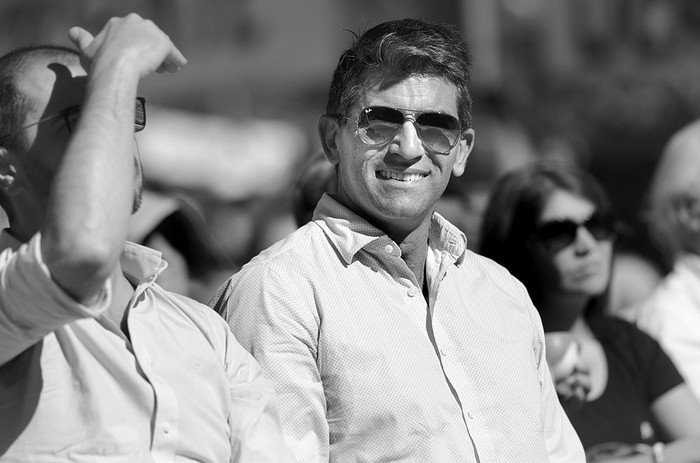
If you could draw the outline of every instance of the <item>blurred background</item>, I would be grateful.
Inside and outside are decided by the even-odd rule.
[[[19,46],[51,42],[68,45],[66,30],[76,24],[96,33],[109,17],[134,12],[154,20],[186,55],[190,64],[176,75],[149,76],[141,83],[140,94],[147,98],[148,128],[137,137],[152,194],[141,217],[136,219],[134,238],[141,240],[172,210],[186,211],[203,241],[235,268],[297,227],[291,211],[292,188],[303,166],[318,149],[315,122],[324,109],[327,88],[339,54],[349,45],[354,33],[391,18],[417,17],[451,23],[461,27],[473,50],[476,145],[464,177],[452,181],[440,209],[466,232],[472,249],[478,241],[479,214],[494,179],[506,170],[537,157],[561,157],[577,161],[594,173],[609,191],[631,232],[619,244],[662,265],[640,224],[643,193],[659,153],[670,134],[700,114],[700,2],[688,0],[286,0],[5,0],[0,3],[0,53]]]

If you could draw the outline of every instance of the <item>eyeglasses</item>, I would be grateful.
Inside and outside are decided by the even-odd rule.
[[[406,120],[411,121],[415,126],[418,136],[426,147],[438,154],[448,154],[460,140],[463,131],[457,118],[451,115],[439,112],[417,111],[380,106],[372,106],[362,110],[356,120],[345,116],[343,117],[356,123],[357,127],[357,132],[362,141],[369,145],[379,145],[391,141],[401,129]]]
[[[69,133],[72,133],[74,128],[77,123],[81,108],[81,106],[75,105],[64,109],[55,114],[46,117],[0,137],[0,142],[13,135],[28,128],[56,119],[63,118]],[[137,96],[136,101],[135,113],[134,132],[140,132],[145,128],[146,122],[145,98]]]
[[[576,239],[579,227],[584,227],[598,241],[602,241],[612,239],[616,236],[616,223],[612,214],[607,214],[596,212],[587,219],[582,222],[577,222],[569,219],[548,221],[543,223],[538,226],[534,233],[534,239],[542,244],[549,254],[553,254],[560,251],[574,243]]]

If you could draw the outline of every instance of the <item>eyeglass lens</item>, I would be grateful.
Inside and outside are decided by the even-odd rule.
[[[416,113],[415,126],[419,137],[427,147],[439,154],[447,154],[458,142],[461,134],[459,121],[451,115],[438,113]],[[369,107],[362,111],[358,119],[358,133],[365,143],[373,145],[385,143],[393,139],[403,126],[405,119],[404,113],[397,109],[386,107]]]
[[[576,239],[579,227],[584,227],[596,240],[601,241],[609,239],[613,237],[615,233],[612,217],[608,214],[595,213],[588,219],[582,223],[578,223],[571,220],[552,221],[544,223],[537,229],[536,234],[537,239],[542,242],[549,252],[556,252],[570,246]]]
[[[145,127],[146,120],[145,107],[145,99],[137,96],[135,110],[135,117],[134,128],[135,132],[141,132]],[[77,124],[81,109],[78,105],[64,110],[61,114],[64,119],[69,132],[72,133]]]

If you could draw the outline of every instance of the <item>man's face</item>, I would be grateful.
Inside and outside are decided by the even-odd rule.
[[[338,200],[385,231],[398,227],[407,230],[415,229],[432,211],[434,206],[444,191],[451,176],[459,176],[463,173],[466,161],[473,144],[473,132],[470,128],[455,147],[446,155],[433,152],[423,144],[413,123],[406,121],[393,139],[385,144],[372,146],[364,143],[357,134],[355,122],[349,121],[340,128],[335,124],[326,124],[327,130],[320,126],[321,134],[327,141],[330,129],[332,142],[326,144],[326,154],[330,161],[338,165]],[[362,109],[372,106],[382,106],[420,111],[441,112],[457,117],[457,92],[455,86],[438,77],[413,76],[384,88],[377,86],[369,89],[358,101],[347,116],[355,120]]]
[[[20,81],[20,89],[31,103],[22,125],[26,126],[48,117],[55,115],[68,108],[81,105],[84,99],[87,79],[85,70],[77,63],[69,65],[42,60],[33,61]],[[27,141],[27,151],[19,155],[18,178],[29,195],[44,209],[47,205],[53,179],[66,150],[72,134],[70,128],[75,129],[78,116],[73,117],[73,125],[69,128],[64,117],[57,117],[24,129],[23,135]],[[140,161],[136,155],[136,169],[135,204],[140,204],[142,177]]]

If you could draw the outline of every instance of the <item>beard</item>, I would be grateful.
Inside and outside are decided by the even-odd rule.
[[[143,187],[144,179],[142,161],[141,163],[140,155],[134,156],[135,168],[134,191],[134,196],[132,208],[132,214],[136,213],[140,208],[142,204],[143,198]]]

